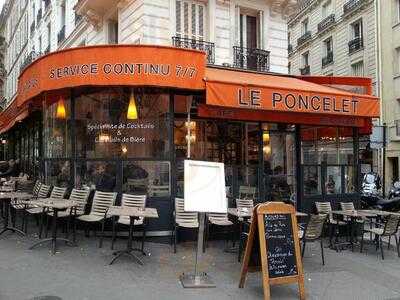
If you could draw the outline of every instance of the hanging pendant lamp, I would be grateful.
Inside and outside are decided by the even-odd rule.
[[[130,120],[136,120],[138,119],[138,115],[135,98],[134,95],[133,89],[132,88],[131,93],[128,107],[127,114],[127,119]]]
[[[64,99],[61,97],[57,104],[56,113],[56,118],[61,119],[65,119],[66,117],[66,110],[65,106]]]

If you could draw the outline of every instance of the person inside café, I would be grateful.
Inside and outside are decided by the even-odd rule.
[[[115,180],[115,176],[111,175],[114,173],[110,165],[108,163],[107,165],[103,164],[99,164],[96,169],[95,172],[95,185],[97,190],[105,192],[110,192],[114,191],[115,186],[116,182]]]

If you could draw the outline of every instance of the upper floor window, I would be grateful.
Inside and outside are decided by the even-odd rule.
[[[196,1],[184,0],[176,0],[176,36],[181,37],[197,40],[205,40],[205,5]]]
[[[323,19],[330,15],[331,13],[331,2],[330,0],[323,3],[322,8],[322,19]]]
[[[355,22],[351,24],[351,39],[355,39],[359,38],[362,39],[363,33],[362,23],[362,19],[360,19]]]
[[[364,75],[364,66],[363,61],[360,61],[351,65],[352,71],[352,75],[354,76],[363,77]]]
[[[309,53],[308,51],[302,54],[302,63],[303,67],[305,67],[309,65]]]
[[[259,34],[261,30],[260,16],[258,11],[245,8],[241,8],[239,16],[239,42],[241,47],[251,48],[249,49],[261,48],[261,43]]]
[[[395,49],[394,66],[394,73],[395,75],[399,75],[400,73],[400,47],[398,47]]]
[[[397,22],[400,22],[400,0],[396,0],[396,9],[397,17],[396,15],[397,19]]]
[[[327,55],[333,51],[332,37],[330,37],[324,41],[325,56],[326,55]]]
[[[118,22],[119,21],[110,19],[108,23],[108,43],[111,44],[117,44],[118,42],[118,33],[119,29],[118,26]]]
[[[302,31],[301,30],[302,35],[306,34],[308,32],[309,22],[308,18],[307,18],[303,20],[301,24],[301,29]]]

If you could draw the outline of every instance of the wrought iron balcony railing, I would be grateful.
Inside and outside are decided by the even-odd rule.
[[[321,32],[328,28],[334,24],[335,24],[335,16],[336,15],[332,14],[330,15],[321,21],[318,25],[318,32]]]
[[[50,45],[48,45],[44,52],[44,55],[48,54],[50,51]]]
[[[233,46],[234,54],[233,52],[234,59],[233,64],[236,68],[252,70],[262,72],[268,72],[270,69],[270,52],[268,51],[256,48],[248,48],[237,46]]]
[[[322,58],[322,67],[324,67],[328,65],[333,63],[333,51],[329,51],[326,56]]]
[[[37,25],[38,25],[41,20],[42,16],[42,11],[41,7],[38,11],[37,16],[37,23],[36,21]]]
[[[46,11],[50,8],[51,0],[44,0],[44,4],[45,10]]]
[[[301,75],[310,75],[310,67],[311,66],[307,65],[302,68],[300,68],[300,71]]]
[[[30,26],[30,36],[32,37],[34,33],[35,29],[35,21],[33,21]]]
[[[355,38],[348,43],[349,49],[349,54],[350,54],[359,50],[363,49],[363,39],[360,37],[356,37],[358,38]]]
[[[20,67],[20,73],[29,65],[39,57],[41,56],[40,53],[34,52],[36,51],[31,51],[28,56],[27,56],[23,62]]]
[[[343,14],[346,15],[351,12],[363,5],[366,1],[367,0],[350,0],[344,4],[343,7]]]
[[[82,19],[82,15],[80,15],[75,12],[75,20],[74,18],[75,22],[75,27],[81,22],[83,18]]]
[[[207,60],[208,64],[214,64],[215,62],[215,44],[213,43],[200,40],[196,40],[177,36],[173,37],[172,38],[172,42],[174,47],[181,48],[194,49],[198,50],[205,51],[207,55]]]
[[[65,26],[64,24],[58,33],[57,38],[58,44],[60,44],[65,38]]]
[[[298,46],[299,46],[310,40],[311,40],[311,31],[306,31],[308,32],[305,32],[302,36],[297,39],[297,42]]]

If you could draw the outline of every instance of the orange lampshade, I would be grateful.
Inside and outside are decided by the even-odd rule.
[[[128,107],[127,115],[127,119],[130,120],[134,120],[138,119],[138,114],[137,110],[136,103],[133,91],[132,90],[131,94]]]
[[[61,97],[57,104],[56,114],[56,118],[61,119],[65,119],[66,117],[66,110],[64,101]]]

